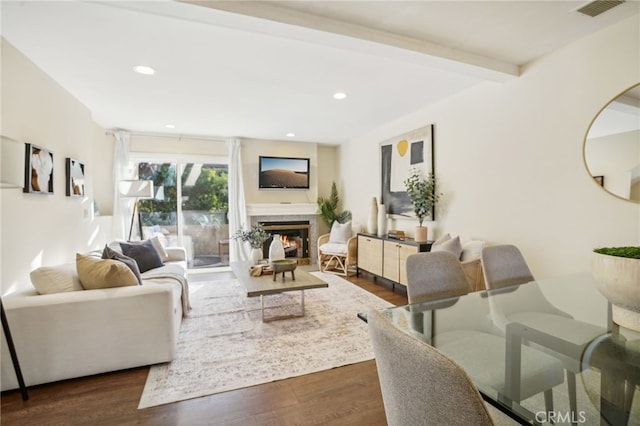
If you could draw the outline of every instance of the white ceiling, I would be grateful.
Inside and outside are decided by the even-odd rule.
[[[487,81],[500,83],[517,77],[520,66],[560,47],[632,15],[638,16],[640,2],[632,0],[593,19],[574,12],[584,1],[511,1],[225,1],[203,2],[143,1],[80,2],[70,1],[1,1],[1,35],[88,107],[99,126],[143,132],[286,140],[288,131],[297,134],[290,140],[339,144],[393,120]],[[156,68],[155,76],[133,74],[132,66],[142,64]],[[346,92],[349,98],[338,102],[331,97],[336,90]],[[177,127],[171,130],[164,127],[170,123]]]

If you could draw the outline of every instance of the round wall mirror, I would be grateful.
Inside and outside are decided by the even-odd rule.
[[[606,105],[594,119],[585,138],[584,149],[584,161],[589,173],[596,183],[609,193],[620,198],[640,203],[640,83],[625,91]]]

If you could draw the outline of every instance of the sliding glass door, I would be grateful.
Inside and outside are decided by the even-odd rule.
[[[229,233],[227,216],[228,210],[228,165],[221,163],[206,163],[186,162],[174,163],[152,162],[137,162],[135,168],[138,174],[138,179],[154,181],[154,199],[139,200],[138,205],[143,234],[142,238],[158,237],[165,246],[181,246],[186,249],[189,268],[219,267],[228,265],[228,243]]]

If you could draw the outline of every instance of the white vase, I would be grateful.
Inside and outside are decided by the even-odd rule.
[[[269,250],[269,261],[272,262],[276,260],[281,260],[285,258],[284,246],[283,245],[279,234],[274,234],[273,239],[270,245]]]
[[[377,232],[378,210],[378,206],[377,202],[376,197],[373,197],[371,201],[368,219],[367,226],[367,233],[372,234],[376,234]]]
[[[387,219],[386,210],[384,204],[379,204],[377,207],[378,216],[377,219],[377,235],[380,236],[384,236],[386,233]]]
[[[251,251],[251,259],[254,265],[259,263],[259,262],[262,258],[262,249],[260,248],[252,248]]]

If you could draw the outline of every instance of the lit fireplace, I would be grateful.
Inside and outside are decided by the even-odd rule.
[[[260,222],[265,230],[272,235],[278,234],[283,245],[286,258],[297,258],[299,263],[307,263],[310,261],[309,256],[309,234],[310,228],[309,221],[282,221],[280,222]],[[271,237],[263,244],[263,257],[268,259],[269,249],[272,239]]]

